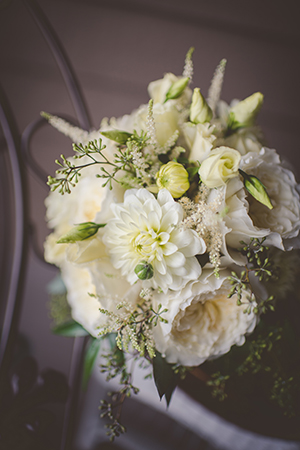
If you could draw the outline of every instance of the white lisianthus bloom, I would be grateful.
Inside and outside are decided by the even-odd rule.
[[[195,125],[190,122],[185,122],[182,127],[184,136],[188,150],[190,151],[189,156],[189,161],[199,161],[200,163],[209,156],[209,154],[213,147],[216,138],[213,133],[214,131],[214,126],[208,123],[200,123]]]
[[[247,195],[242,181],[238,176],[228,181],[225,187],[225,195],[220,210],[226,212],[220,218],[220,224],[222,231],[222,243],[221,252],[223,256],[221,258],[221,264],[224,268],[234,263],[240,265],[246,264],[246,259],[239,250],[241,246],[240,242],[243,241],[249,243],[251,238],[256,238],[261,239],[268,236],[268,243],[282,249],[282,242],[279,234],[272,234],[269,228],[260,228],[254,225],[249,213],[249,204],[247,200]],[[217,193],[217,189],[211,191],[209,198],[211,200]]]
[[[210,188],[214,188],[219,187],[226,184],[228,180],[237,176],[238,176],[238,172],[241,156],[239,152],[235,150],[228,147],[220,147],[211,151],[209,155],[202,163],[199,170],[199,174],[202,182]]]
[[[224,137],[223,132],[227,125],[230,109],[240,102],[237,100],[233,100],[230,105],[223,101],[218,102],[218,117],[211,122],[215,124],[217,138],[214,143],[214,147],[225,146],[233,148],[239,151],[243,155],[249,152],[259,152],[262,146],[262,143],[264,139],[262,132],[259,126],[249,126],[238,129],[228,136]]]
[[[259,154],[255,153],[249,153],[242,157],[240,166],[242,170],[249,174],[254,175],[263,183],[271,200],[273,207],[272,211],[254,199],[249,194],[248,201],[250,206],[249,210],[249,214],[255,225],[260,228],[268,228],[271,232],[279,234],[283,240],[294,238],[299,235],[300,223],[300,197],[297,190],[298,188],[294,175],[290,170],[284,168],[276,151],[268,148],[262,148]]]
[[[143,282],[143,286],[163,289],[164,293],[169,289],[181,289],[188,281],[198,278],[201,272],[201,267],[194,255],[205,253],[205,242],[192,230],[185,230],[180,227],[183,216],[182,206],[174,200],[169,192],[165,189],[160,190],[157,198],[145,189],[136,190],[134,189],[126,191],[123,204],[111,204],[113,216],[104,229],[103,241],[107,247],[113,266],[121,271],[122,276],[126,277],[130,284],[134,284],[138,279],[134,269],[142,260],[153,266],[153,277]]]
[[[160,323],[153,329],[156,348],[166,359],[170,363],[176,363],[186,366],[197,366],[206,360],[220,356],[228,352],[233,345],[242,345],[245,340],[245,335],[253,330],[257,321],[256,315],[252,312],[248,314],[243,313],[248,303],[247,292],[243,293],[242,298],[243,305],[238,306],[236,296],[228,298],[231,286],[227,278],[231,273],[227,271],[221,271],[219,279],[215,277],[213,271],[204,270],[198,280],[189,282],[181,291],[174,292],[168,291],[165,295],[155,294],[154,298],[157,304],[162,303],[163,307],[169,309],[163,316],[169,323]]]
[[[166,99],[166,95],[173,84],[178,81],[182,77],[178,77],[171,73],[166,73],[163,79],[156,80],[149,83],[148,88],[149,97],[153,99],[154,104],[158,103],[163,104]],[[192,92],[190,88],[186,87],[178,100],[182,104],[188,105],[191,98]],[[174,100],[171,101],[174,102]]]

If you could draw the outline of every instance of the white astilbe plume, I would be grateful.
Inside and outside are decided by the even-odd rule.
[[[158,147],[158,144],[156,136],[156,132],[154,116],[153,111],[153,101],[151,98],[148,105],[147,124],[146,122],[147,133],[149,137],[149,144],[154,147]]]
[[[214,74],[210,87],[208,91],[208,95],[207,102],[210,107],[212,111],[214,116],[216,111],[217,105],[219,101],[224,77],[227,60],[223,58],[215,70]]]
[[[188,52],[185,59],[185,63],[183,73],[183,77],[188,77],[189,79],[189,84],[191,83],[193,75],[193,65],[192,56],[194,49],[195,48],[191,47]]]
[[[209,259],[215,270],[215,275],[218,276],[218,272],[220,265],[220,254],[223,236],[220,224],[219,215],[220,208],[222,204],[224,195],[224,190],[220,189],[218,193],[214,199],[208,203],[207,200],[209,189],[202,184],[199,189],[199,193],[195,197],[194,201],[186,197],[182,197],[179,201],[185,212],[185,217],[183,221],[184,226],[190,229],[194,229],[204,241],[207,247],[207,251],[209,254]]]
[[[89,132],[71,124],[65,120],[57,116],[48,113],[42,112],[41,115],[48,120],[49,124],[51,125],[60,132],[70,138],[71,138],[72,142],[77,143],[75,144],[81,143],[84,145],[88,143],[91,139],[90,138],[90,134]]]
[[[176,143],[178,139],[179,135],[179,131],[177,130],[176,130],[173,135],[169,138],[163,147],[163,148],[160,149],[160,154],[164,154],[168,153],[171,149]]]

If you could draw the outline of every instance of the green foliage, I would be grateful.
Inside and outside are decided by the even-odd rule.
[[[75,337],[88,336],[89,334],[80,324],[73,320],[70,320],[69,322],[63,323],[52,328],[52,332],[55,334],[68,337]]]
[[[131,133],[126,132],[118,130],[108,130],[110,131],[102,132],[100,133],[107,138],[112,140],[116,142],[120,145],[125,145],[127,141],[132,135]]]
[[[154,380],[160,397],[161,399],[164,395],[168,406],[169,405],[172,395],[178,383],[178,376],[173,369],[173,365],[168,363],[162,356],[159,352],[156,352],[156,356],[153,360],[153,370]]]
[[[252,392],[259,395],[263,403],[268,404],[272,410],[276,406],[279,415],[291,417],[300,416],[300,378],[299,367],[300,359],[299,355],[300,349],[299,333],[295,333],[294,325],[284,317],[281,310],[277,315],[276,320],[270,320],[270,316],[266,315],[260,322],[251,336],[250,335],[242,347],[233,347],[229,353],[213,361],[207,361],[203,366],[205,371],[210,374],[210,380],[206,383],[211,389],[211,394],[221,401],[229,401],[233,391],[235,396],[239,396],[239,392],[243,396],[251,395]]]
[[[56,293],[51,295],[49,305],[49,315],[53,322],[53,326],[58,326],[71,320],[71,309],[67,301],[67,293]]]
[[[84,360],[83,375],[82,386],[83,384],[83,389],[86,390],[91,374],[101,346],[101,339],[91,338],[87,347]]]
[[[102,141],[100,138],[97,144],[97,140],[89,142],[87,146],[73,144],[73,149],[77,154],[73,157],[76,159],[80,159],[85,156],[89,158],[90,162],[77,166],[70,161],[63,155],[61,155],[62,163],[58,160],[54,161],[62,168],[56,171],[56,174],[62,176],[58,178],[49,176],[47,184],[51,187],[51,191],[54,191],[59,188],[59,193],[63,194],[71,192],[71,186],[75,187],[78,182],[81,175],[80,170],[89,166],[97,164],[110,164],[106,157],[104,156],[103,151],[107,146],[102,145]],[[95,155],[99,155],[105,160],[101,162],[95,158]]]

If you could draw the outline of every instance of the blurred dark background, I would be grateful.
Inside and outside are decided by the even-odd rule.
[[[147,86],[149,82],[162,77],[166,71],[181,75],[186,52],[191,46],[195,46],[193,87],[199,86],[205,95],[215,68],[223,57],[228,60],[223,88],[222,98],[228,102],[235,98],[242,99],[260,90],[266,98],[259,116],[259,122],[265,133],[269,148],[274,148],[291,163],[299,176],[300,162],[299,127],[300,119],[300,53],[299,5],[297,0],[274,1],[256,0],[245,2],[238,0],[163,0],[36,0],[52,25],[65,49],[77,76],[87,103],[92,124],[97,128],[103,117],[121,116],[148,101]],[[5,92],[16,120],[20,133],[33,121],[37,119],[41,111],[76,117],[69,95],[53,57],[25,2],[18,0],[0,0],[0,83]],[[31,354],[36,358],[40,371],[48,366],[68,374],[73,341],[69,339],[53,336],[50,331],[50,320],[48,316],[46,285],[57,273],[56,268],[43,265],[30,245],[19,331],[29,343]],[[72,154],[71,141],[46,125],[34,135],[31,145],[35,158],[47,173],[53,174],[55,169],[54,161],[61,153]],[[49,233],[44,219],[45,213],[44,201],[49,188],[37,179],[27,167],[30,222],[35,225],[38,248],[42,254],[44,237]],[[197,440],[189,448],[203,448]],[[5,213],[1,211],[0,226],[5,222]],[[137,448],[128,443],[123,448]],[[79,450],[89,448],[79,444]],[[174,430],[174,424],[170,423],[169,428]],[[56,432],[59,437],[59,424]]]

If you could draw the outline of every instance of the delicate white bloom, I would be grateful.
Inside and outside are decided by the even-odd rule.
[[[300,199],[294,174],[289,170],[284,168],[276,151],[268,148],[262,148],[259,154],[255,153],[249,153],[241,158],[241,166],[242,170],[249,174],[254,175],[263,183],[265,187],[273,205],[273,210],[269,209],[254,199],[248,195],[249,206],[250,204],[249,214],[255,225],[260,228],[268,228],[271,232],[279,234],[282,239],[289,239],[298,236],[300,225]]]
[[[104,230],[103,241],[107,247],[113,266],[121,270],[122,276],[126,277],[130,284],[134,284],[138,278],[134,270],[141,261],[145,261],[153,266],[154,272],[153,278],[143,282],[143,286],[150,286],[161,289],[165,292],[169,289],[179,289],[192,279],[196,279],[201,274],[201,268],[195,256],[205,251],[205,243],[193,230],[185,230],[180,227],[183,216],[182,206],[175,202],[170,193],[165,188],[159,191],[157,201],[153,195],[145,189],[125,191],[124,203],[110,205],[114,217],[110,220]]]
[[[197,161],[201,162],[208,157],[212,149],[216,138],[213,133],[214,131],[214,126],[210,125],[209,123],[199,124],[196,125],[189,122],[183,124],[182,128],[185,139],[187,145],[187,149],[190,150],[189,157],[189,161]]]
[[[227,267],[232,264],[245,265],[246,259],[239,250],[241,246],[240,242],[243,241],[249,243],[251,238],[256,238],[260,239],[264,237],[268,236],[268,243],[276,246],[282,248],[281,238],[277,235],[270,236],[270,232],[269,228],[260,228],[254,225],[252,220],[248,213],[249,211],[249,205],[247,199],[247,195],[242,181],[240,177],[236,177],[228,181],[225,187],[225,194],[224,201],[220,208],[220,220],[219,225],[222,231],[223,241],[221,249],[222,256],[221,259],[221,265]],[[218,195],[218,191],[223,188],[212,189],[207,200],[210,202]]]
[[[239,152],[235,150],[228,147],[220,147],[211,151],[209,155],[202,163],[199,170],[199,174],[202,182],[210,188],[214,188],[219,187],[226,184],[228,180],[237,176],[238,176],[238,172],[241,156]]]
[[[262,146],[264,139],[261,129],[257,126],[249,126],[238,129],[228,136],[223,137],[223,133],[227,126],[229,118],[230,109],[240,102],[237,100],[233,100],[229,105],[223,101],[218,102],[217,116],[219,116],[211,122],[215,125],[217,138],[214,143],[214,147],[227,146],[236,149],[243,155],[249,152],[259,152]]]
[[[248,314],[244,313],[245,307],[249,304],[246,291],[241,298],[244,305],[238,306],[236,296],[228,297],[231,286],[227,278],[231,274],[227,271],[221,272],[220,277],[216,278],[212,271],[204,270],[199,280],[189,282],[181,291],[173,292],[169,291],[165,294],[156,294],[154,298],[157,304],[161,303],[168,311],[163,316],[169,323],[159,323],[154,329],[154,336],[156,347],[169,363],[176,363],[187,366],[196,366],[208,359],[217,357],[228,352],[233,345],[242,345],[245,340],[245,334],[253,331],[257,321],[256,315],[252,312]]]

